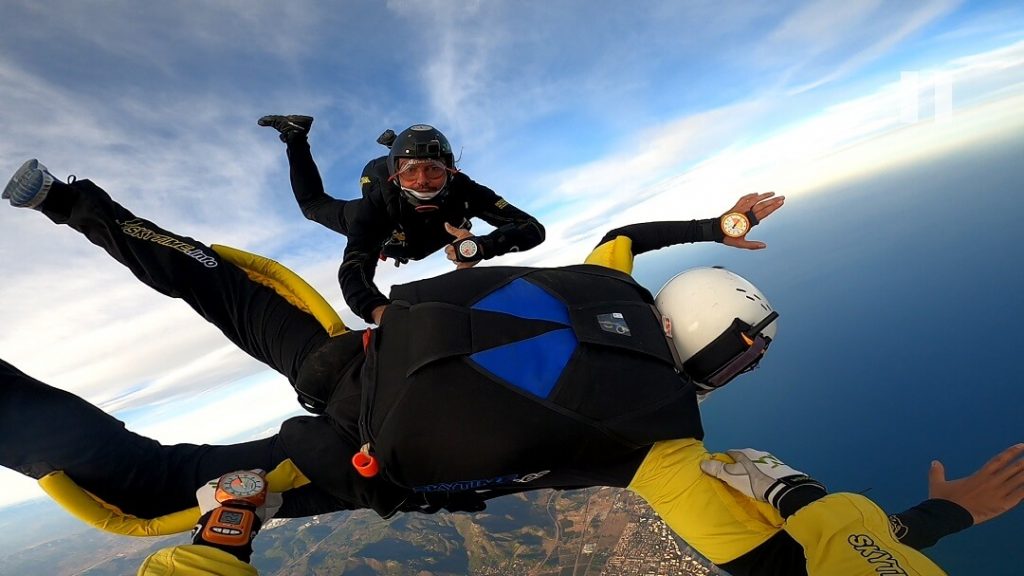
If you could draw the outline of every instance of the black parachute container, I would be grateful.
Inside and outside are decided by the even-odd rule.
[[[652,443],[671,438],[703,437],[693,384],[678,372],[650,293],[627,275],[594,265],[549,269],[505,267],[472,268],[393,288],[392,303],[370,342],[364,367],[360,433],[379,461],[384,478],[401,486],[424,492],[511,487],[515,489],[596,484],[625,486]]]

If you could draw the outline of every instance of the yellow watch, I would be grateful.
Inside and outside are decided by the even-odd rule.
[[[745,215],[738,212],[731,212],[724,215],[720,218],[720,225],[725,236],[735,238],[741,237],[748,233],[750,229],[750,219]]]

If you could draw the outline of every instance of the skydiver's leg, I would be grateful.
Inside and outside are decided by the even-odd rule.
[[[127,430],[123,423],[75,395],[47,385],[26,375],[8,363],[0,360],[0,456],[1,465],[37,479],[57,470],[62,471],[82,488],[127,513],[144,518],[151,518],[195,506],[195,490],[203,483],[233,470],[260,468],[270,471],[286,458],[277,436],[257,441],[225,446],[183,444],[167,446]]]
[[[314,317],[293,306],[271,289],[250,280],[242,270],[228,262],[207,246],[193,239],[164,230],[152,222],[139,218],[111,199],[106,192],[88,180],[81,180],[69,185],[55,181],[40,210],[57,224],[65,224],[80,232],[128,268],[143,282],[165,295],[183,299],[202,316],[215,325],[233,342],[246,352],[280,372],[294,382],[305,356],[327,340],[327,334]]]
[[[346,236],[348,235],[348,225],[352,211],[351,201],[336,199],[326,194],[319,171],[313,159],[306,135],[294,135],[287,139],[287,154],[289,161],[291,186],[297,202],[304,216],[309,219]]]

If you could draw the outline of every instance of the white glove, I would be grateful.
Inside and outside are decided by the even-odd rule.
[[[824,492],[824,486],[801,472],[790,467],[768,452],[748,448],[739,450],[729,450],[725,452],[736,462],[728,463],[714,459],[702,461],[700,465],[703,472],[724,482],[738,491],[756,500],[769,503],[778,510],[782,498],[796,487],[807,485],[816,485]]]

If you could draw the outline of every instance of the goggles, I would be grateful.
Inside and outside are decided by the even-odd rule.
[[[412,186],[418,183],[421,179],[425,179],[429,181],[442,179],[446,177],[448,170],[442,161],[434,159],[405,159],[401,164],[401,168],[397,171],[396,176],[401,186],[406,187]]]
[[[736,318],[728,329],[683,364],[683,370],[699,386],[707,390],[718,388],[726,384],[737,376],[756,368],[771,342],[770,338],[764,336],[760,333],[779,316],[777,312],[773,311],[762,320],[753,326]]]

